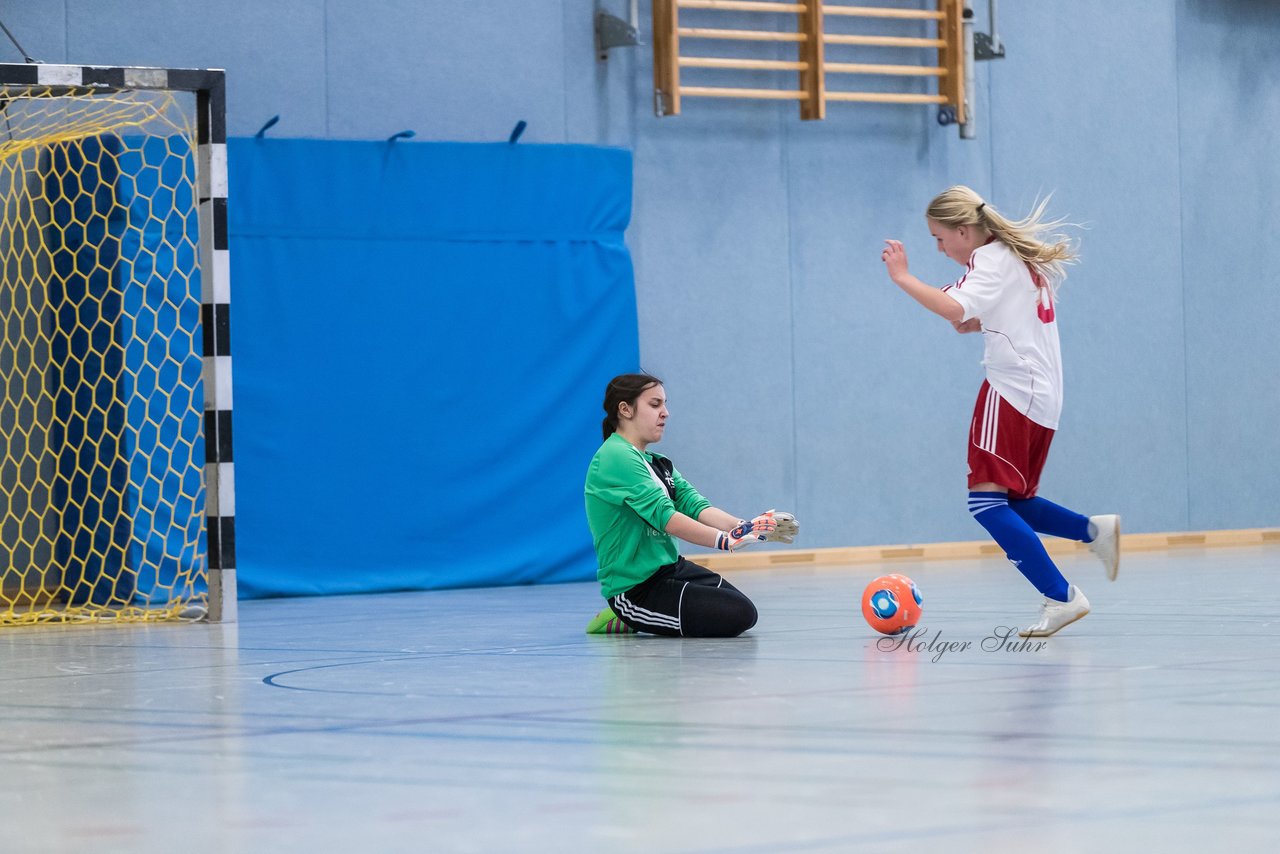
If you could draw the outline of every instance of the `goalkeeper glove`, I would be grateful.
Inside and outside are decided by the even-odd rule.
[[[775,531],[777,525],[771,511],[754,518],[749,521],[740,521],[738,525],[727,532],[721,532],[717,535],[715,547],[720,550],[733,551],[766,539]]]
[[[741,525],[729,532],[718,532],[716,537],[715,546],[716,549],[732,552],[758,542],[759,538],[755,533],[749,533],[744,536],[736,537],[733,535],[733,531],[738,531]]]
[[[756,518],[769,517],[774,521],[774,528],[768,533],[760,537],[761,540],[789,544],[794,542],[799,530],[799,525],[793,514],[782,511],[770,510]]]

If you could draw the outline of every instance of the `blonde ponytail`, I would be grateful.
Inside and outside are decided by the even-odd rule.
[[[1028,216],[1020,220],[1009,220],[968,186],[956,185],[935,197],[926,209],[926,217],[950,228],[964,226],[985,228],[997,239],[1006,244],[1012,252],[1055,284],[1065,278],[1065,266],[1075,262],[1078,257],[1076,242],[1068,235],[1054,230],[1071,225],[1064,220],[1045,220],[1045,213],[1050,197],[1040,200]]]

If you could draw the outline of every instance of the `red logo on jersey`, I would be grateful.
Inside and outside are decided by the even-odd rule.
[[[1054,323],[1055,317],[1052,290],[1041,273],[1029,265],[1027,265],[1033,282],[1038,291],[1037,312],[1039,318],[1043,324]]]

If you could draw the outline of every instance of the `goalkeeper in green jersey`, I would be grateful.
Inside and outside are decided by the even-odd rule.
[[[712,506],[674,467],[669,460],[647,449],[662,438],[668,416],[665,391],[660,380],[647,374],[623,374],[610,381],[605,396],[604,442],[590,463],[585,486],[586,512],[599,562],[598,576],[608,605],[588,624],[587,633],[606,634],[638,632],[687,637],[734,637],[751,628],[758,618],[754,603],[721,576],[680,556],[676,539],[729,552],[760,541],[792,543],[799,528],[793,515],[770,510],[746,521]]]

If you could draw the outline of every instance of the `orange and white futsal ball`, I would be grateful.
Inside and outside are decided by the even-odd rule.
[[[909,578],[900,574],[890,574],[873,579],[864,590],[861,604],[863,616],[872,628],[884,635],[896,635],[915,627],[919,621],[922,611],[922,598],[916,584]]]

